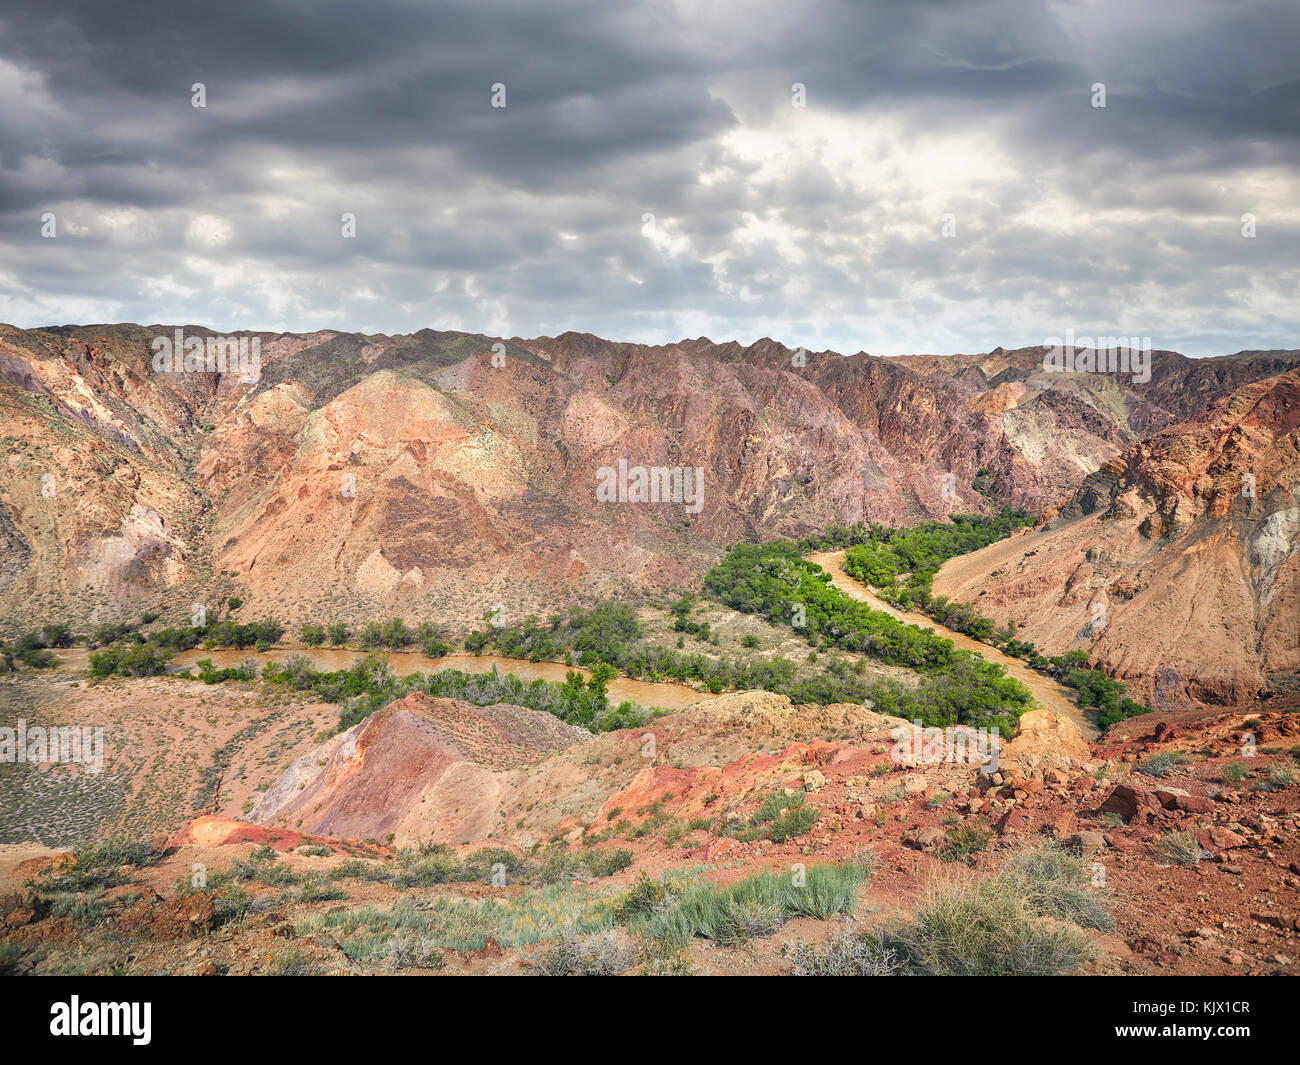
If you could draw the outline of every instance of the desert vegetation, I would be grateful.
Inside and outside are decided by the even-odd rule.
[[[1099,726],[1104,728],[1124,718],[1149,712],[1149,708],[1127,696],[1126,685],[1089,666],[1086,652],[1077,649],[1058,656],[1043,656],[1033,643],[1018,638],[1013,627],[1002,627],[970,605],[932,594],[932,579],[945,560],[987,546],[1034,521],[1026,512],[1005,507],[994,517],[953,514],[949,523],[930,521],[911,528],[896,529],[874,524],[831,527],[824,536],[803,541],[807,549],[845,550],[844,572],[875,589],[881,597],[900,609],[920,611],[945,627],[997,647],[1075,690],[1078,706],[1097,709]]]
[[[1030,693],[1001,669],[972,653],[954,648],[951,641],[852,599],[834,588],[827,573],[804,559],[804,547],[789,541],[775,541],[761,545],[736,545],[705,578],[705,592],[733,609],[756,614],[801,632],[816,649],[836,648],[868,655],[883,662],[912,668],[921,676],[915,690],[885,678],[862,683],[862,694],[879,712],[921,721],[928,726],[959,724],[1000,728],[1004,734],[1014,734],[1017,716],[1032,705]]]

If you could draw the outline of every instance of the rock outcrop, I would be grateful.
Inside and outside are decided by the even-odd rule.
[[[550,751],[564,749],[591,735],[546,713],[503,704],[486,707],[415,693],[384,707],[291,764],[277,783],[264,794],[249,815],[253,823],[283,827],[315,835],[393,841],[401,845],[423,840],[460,843],[485,836],[494,823],[501,787],[498,773],[533,763]]]
[[[858,520],[898,524],[1012,504],[1037,510],[1059,501],[1136,440],[1192,414],[1239,384],[1278,372],[1295,352],[1200,360],[1157,352],[1151,382],[1043,371],[1039,349],[974,356],[891,359],[794,351],[766,338],[747,347],[698,339],[660,346],[617,343],[578,333],[524,340],[425,330],[410,336],[244,333],[260,347],[262,366],[256,381],[236,372],[154,372],[151,343],[175,327],[116,325],[22,330],[0,326],[0,394],[9,460],[0,467],[0,617],[18,617],[32,600],[75,625],[155,613],[174,623],[236,594],[249,614],[272,614],[291,626],[324,614],[356,623],[392,612],[467,628],[499,604],[518,616],[551,610],[556,599],[687,585],[736,539],[802,535]],[[599,502],[595,486],[622,462],[632,468],[702,470],[701,502]],[[1264,529],[1260,550],[1275,551],[1286,530]],[[214,332],[186,325],[187,337]]]
[[[1292,371],[1242,386],[1189,419],[1161,431],[1096,471],[1041,527],[946,563],[933,583],[936,593],[975,604],[982,613],[1017,626],[1019,638],[1034,642],[1044,654],[1084,649],[1092,662],[1127,683],[1158,709],[1199,701],[1244,706],[1270,685],[1271,678],[1300,670],[1300,371]]]

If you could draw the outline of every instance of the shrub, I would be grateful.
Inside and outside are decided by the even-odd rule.
[[[134,677],[159,675],[164,672],[169,657],[164,651],[150,643],[135,643],[117,642],[90,655],[90,673],[97,678],[102,678],[115,674]]]
[[[760,872],[721,889],[707,882],[666,883],[641,876],[634,888],[615,905],[615,919],[641,934],[675,947],[684,947],[695,935],[728,945],[738,945],[756,936],[770,934],[788,919],[798,916],[826,920],[838,913],[852,914],[856,910],[857,890],[871,870],[852,862],[839,865],[816,864],[807,868],[801,881],[783,874]]]
[[[841,926],[832,930],[823,948],[803,943],[787,943],[783,951],[793,962],[793,976],[883,976],[896,975],[901,967],[896,951],[884,947],[877,936],[869,933],[855,933]]]
[[[342,900],[348,897],[345,892],[326,881],[320,873],[308,873],[302,879],[299,891],[298,901],[305,903],[327,901]]]
[[[999,875],[1030,911],[1039,916],[1068,920],[1082,927],[1100,930],[1108,929],[1113,921],[1105,903],[1105,895],[1092,885],[1092,865],[1085,856],[1055,843],[1048,843],[1016,852],[1003,867]]]
[[[882,935],[882,946],[896,950],[910,972],[934,975],[1056,975],[1074,971],[1087,955],[1086,942],[1078,931],[1067,926],[1053,926],[1033,914],[1017,896],[1009,881],[998,878],[984,878],[971,882],[953,882],[933,888],[918,907],[912,924]]]
[[[390,649],[400,649],[406,647],[415,642],[415,635],[400,618],[393,618],[383,624],[380,629],[379,641],[381,645]]]
[[[123,882],[125,878],[120,871],[124,866],[143,867],[154,864],[159,858],[147,843],[114,836],[101,843],[89,844],[73,849],[73,863],[69,866],[55,866],[30,883],[42,890],[60,892],[83,892],[115,886]]]
[[[436,658],[444,656],[451,651],[451,646],[443,637],[441,633],[432,623],[426,621],[420,623],[416,630],[415,639],[424,654],[429,657]]]
[[[282,682],[297,690],[303,690],[309,688],[318,676],[312,661],[308,656],[296,653],[291,653],[285,657],[276,676]]]
[[[579,936],[567,931],[530,958],[528,970],[534,976],[597,976],[616,975],[629,969],[635,963],[636,951],[624,935],[611,931]]]
[[[43,626],[41,634],[45,647],[62,648],[72,646],[72,634],[68,625],[61,623],[48,623]]]
[[[324,627],[315,623],[308,623],[301,626],[299,632],[300,637],[305,644],[311,647],[315,647],[319,646],[324,642],[326,633]]]
[[[942,843],[937,850],[937,855],[942,861],[949,862],[961,861],[973,854],[984,850],[992,837],[992,832],[980,826],[960,825],[948,830]]]
[[[807,832],[820,817],[820,812],[804,805],[805,794],[800,792],[788,797],[782,792],[774,792],[766,798],[750,819],[748,828],[739,830],[738,838],[745,841],[768,839],[776,843],[781,843]]]
[[[273,954],[270,961],[269,974],[276,976],[309,976],[322,975],[322,971],[313,958],[305,951],[295,948],[287,948]]]
[[[1194,835],[1186,831],[1171,831],[1153,841],[1151,845],[1152,852],[1158,857],[1174,864],[1185,865],[1194,864],[1209,856],[1208,852],[1201,847]]]
[[[389,940],[387,950],[387,963],[389,968],[400,971],[408,968],[431,969],[440,969],[446,964],[443,952],[437,948],[436,938],[430,934],[416,930],[395,932]]]
[[[1158,778],[1166,777],[1176,767],[1186,763],[1189,759],[1185,753],[1177,751],[1165,751],[1152,756],[1138,765],[1137,771],[1142,774]]]
[[[659,880],[651,878],[643,869],[630,890],[615,903],[614,912],[616,921],[625,924],[652,917],[668,909],[676,899],[666,884]]]
[[[1275,764],[1268,769],[1267,783],[1272,787],[1278,789],[1287,787],[1295,783],[1295,775],[1290,767],[1280,764]]]

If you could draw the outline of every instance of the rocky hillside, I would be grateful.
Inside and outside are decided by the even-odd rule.
[[[0,846],[0,937],[9,971],[219,973],[443,971],[460,974],[553,971],[555,951],[606,948],[607,961],[576,972],[660,972],[667,952],[674,972],[737,974],[809,972],[810,948],[844,954],[844,935],[890,930],[906,948],[883,971],[1052,973],[1295,974],[1300,889],[1300,795],[1291,758],[1300,730],[1294,707],[1147,715],[1122,722],[1090,745],[1068,721],[1044,710],[1027,713],[1017,739],[1001,745],[997,773],[944,755],[956,742],[913,734],[908,724],[853,705],[797,706],[771,693],[746,692],[709,699],[643,727],[579,739],[541,732],[509,708],[467,709],[448,700],[406,699],[383,710],[286,774],[272,791],[294,805],[282,823],[256,825],[228,816],[202,816],[147,845],[86,847],[73,854],[31,844]],[[797,894],[735,909],[733,921],[698,919],[705,901],[732,915],[726,893],[754,878],[780,880]],[[453,789],[443,744],[474,760],[477,784]],[[994,929],[979,941],[946,939],[953,926]],[[953,897],[943,885],[974,885],[982,894]],[[1259,753],[1242,756],[1248,736]]]
[[[480,707],[456,700],[432,698],[417,692],[382,709],[295,761],[249,814],[254,822],[294,827],[310,833],[368,839],[394,838],[401,845],[426,839],[458,843],[481,837],[493,826],[499,803],[498,771],[530,764],[549,751],[564,749],[591,737],[587,731],[564,723],[549,714],[511,705]]]
[[[1300,371],[1294,370],[1242,386],[1187,419],[1162,430],[1101,466],[1038,528],[947,563],[933,582],[936,593],[976,604],[984,614],[1019,625],[1022,637],[1053,653],[1078,648],[1108,672],[1130,683],[1156,707],[1175,707],[1195,700],[1243,706],[1271,684],[1287,683],[1300,664]]]
[[[0,619],[12,630],[30,610],[82,624],[155,612],[175,621],[231,595],[290,624],[311,618],[367,619],[389,612],[467,625],[498,604],[517,614],[551,611],[558,600],[686,584],[715,559],[718,547],[741,538],[800,534],[859,519],[899,523],[1009,503],[1039,509],[1056,502],[1132,442],[1197,410],[1241,383],[1272,374],[1295,353],[1258,353],[1206,361],[1159,354],[1149,384],[1120,383],[1100,375],[1044,374],[1036,354],[892,360],[792,350],[766,339],[748,347],[699,339],[661,347],[615,343],[579,333],[524,341],[428,330],[412,335],[236,333],[260,344],[262,372],[254,382],[232,372],[155,372],[151,344],[177,327],[114,325],[26,330],[0,326],[0,403],[5,461],[0,467]],[[595,488],[622,460],[629,467],[701,470],[700,502],[598,502]],[[185,325],[185,336],[212,336],[212,330]]]

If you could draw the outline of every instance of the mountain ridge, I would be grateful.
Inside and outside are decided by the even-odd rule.
[[[997,373],[928,356],[886,358],[806,352],[766,338],[748,346],[703,338],[656,346],[604,340],[586,332],[527,339],[428,329],[409,334],[233,332],[218,335],[257,337],[264,365],[255,383],[229,373],[154,373],[151,338],[203,328],[120,324],[29,330],[0,327],[0,407],[5,413],[7,462],[0,469],[0,537],[11,550],[0,574],[0,607],[13,619],[31,604],[76,623],[116,620],[147,610],[171,615],[233,595],[292,624],[329,612],[354,621],[384,613],[436,617],[462,627],[500,603],[521,613],[543,611],[558,601],[687,586],[735,540],[804,535],[836,522],[873,521],[898,524],[1009,505],[1040,511],[1055,505],[1133,442],[1187,417],[1240,383],[1267,375],[1279,357],[1194,359],[1156,354],[1151,384],[1035,369],[1031,349],[990,354]],[[665,503],[596,504],[596,472],[623,459],[631,466],[703,468],[708,495],[699,515]]]

